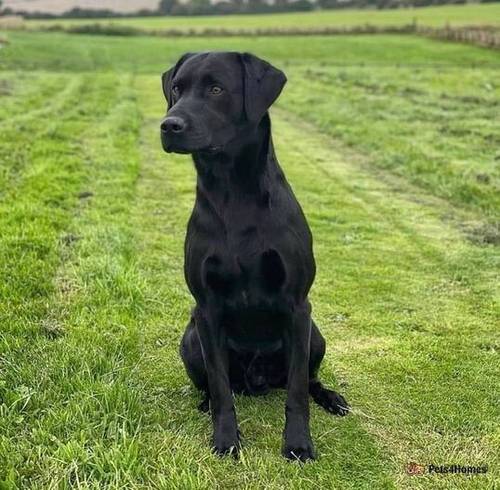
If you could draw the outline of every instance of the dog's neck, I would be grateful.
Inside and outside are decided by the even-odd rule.
[[[235,193],[259,196],[266,191],[266,182],[269,176],[271,168],[277,165],[271,135],[271,127],[269,115],[267,113],[257,126],[247,131],[243,131],[220,151],[216,153],[199,152],[192,155],[198,175],[197,186],[197,192],[210,200],[217,199],[233,190]]]

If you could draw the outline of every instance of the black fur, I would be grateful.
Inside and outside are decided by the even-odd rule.
[[[185,244],[185,278],[196,303],[181,343],[180,351],[188,374],[195,386],[206,393],[199,409],[211,412],[214,427],[213,446],[218,454],[237,453],[240,438],[231,391],[261,396],[273,388],[286,387],[288,392],[283,450],[284,457],[304,461],[315,457],[309,429],[309,396],[328,411],[340,415],[347,414],[347,403],[340,395],[323,387],[316,376],[325,352],[325,342],[311,316],[308,293],[316,274],[311,233],[303,213],[276,159],[271,136],[271,124],[267,110],[279,95],[286,81],[285,75],[270,64],[250,54],[230,53],[185,54],[162,78],[163,89],[169,105],[168,113],[161,126],[161,139],[164,150],[192,154],[197,173],[196,201],[188,226]]]

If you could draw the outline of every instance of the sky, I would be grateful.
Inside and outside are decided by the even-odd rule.
[[[158,7],[159,0],[3,0],[3,7],[9,7],[15,10],[33,12],[38,11],[58,14],[76,7],[92,9],[108,9],[120,12],[133,12],[142,9],[147,9],[154,10]]]

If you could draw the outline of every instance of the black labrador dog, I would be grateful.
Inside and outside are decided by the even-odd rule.
[[[312,319],[308,293],[316,274],[311,233],[303,213],[277,161],[273,147],[268,109],[279,95],[286,81],[284,73],[256,56],[232,52],[185,54],[175,66],[162,75],[162,85],[170,109],[161,124],[161,140],[164,151],[192,154],[197,173],[196,200],[188,225],[185,243],[185,278],[196,303],[181,343],[180,352],[188,374],[195,386],[206,394],[199,409],[211,412],[213,423],[213,447],[218,454],[237,453],[240,441],[232,393],[265,394],[273,387],[287,387],[283,456],[303,461],[315,458],[309,425],[309,395],[321,406],[333,414],[344,415],[349,411],[342,395],[323,387],[316,375],[325,352],[325,341]]]

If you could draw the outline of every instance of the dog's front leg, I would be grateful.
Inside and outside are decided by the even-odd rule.
[[[196,325],[201,344],[207,373],[210,402],[210,408],[213,424],[213,446],[216,453],[220,455],[229,454],[237,455],[239,447],[239,436],[233,399],[230,387],[227,349],[224,330],[221,324],[221,317],[220,313],[211,308],[202,309],[197,307],[194,314]]]
[[[284,435],[283,455],[288,459],[304,461],[315,458],[314,449],[310,434],[309,421],[309,395],[308,391],[309,377],[309,362],[311,327],[311,310],[310,305],[307,300],[293,311],[286,333],[286,341],[288,353],[288,374],[286,410],[286,419]]]

